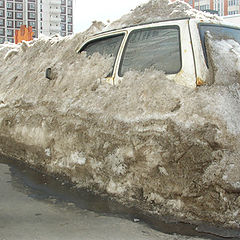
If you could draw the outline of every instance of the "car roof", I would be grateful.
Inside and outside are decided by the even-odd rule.
[[[93,36],[97,36],[105,33],[108,33],[121,30],[127,29],[132,27],[141,26],[157,23],[165,22],[174,21],[185,20],[189,20],[192,18],[190,17],[185,17],[183,18],[179,18],[169,19],[165,19],[157,21],[143,22],[145,23],[135,24],[129,25],[121,28],[117,28],[101,32],[98,33],[93,35]]]

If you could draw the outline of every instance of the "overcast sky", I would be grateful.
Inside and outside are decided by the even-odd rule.
[[[117,19],[123,15],[124,14],[128,13],[130,10],[143,3],[148,2],[148,0],[93,0],[73,0],[75,5],[74,8],[74,33],[75,33],[86,30],[91,24],[93,20],[101,21],[105,23],[109,20],[112,21]]]

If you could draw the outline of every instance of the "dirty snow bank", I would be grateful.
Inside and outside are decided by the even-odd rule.
[[[114,195],[123,202],[133,201],[148,210],[161,214],[170,214],[189,219],[197,219],[223,223],[234,226],[239,226],[240,222],[239,212],[240,202],[239,194],[240,190],[239,160],[240,156],[240,124],[238,120],[240,115],[239,76],[239,44],[229,40],[224,42],[209,38],[209,45],[215,78],[214,85],[191,89],[181,86],[166,78],[164,73],[148,69],[144,73],[130,72],[125,75],[120,85],[116,86],[107,85],[102,79],[111,71],[113,61],[110,57],[96,54],[88,58],[84,53],[76,54],[75,50],[89,34],[104,27],[101,23],[95,23],[87,32],[66,38],[43,38],[14,47],[15,52],[10,54],[12,47],[4,46],[0,50],[0,152],[25,160],[34,166],[56,173],[64,174],[77,183],[79,187],[86,187],[93,190]],[[45,79],[45,70],[49,67],[53,68],[54,80]]]
[[[128,26],[138,24],[147,23],[151,22],[164,20],[178,18],[192,17],[200,19],[209,19],[213,21],[222,21],[222,19],[215,15],[193,9],[190,5],[184,2],[179,0],[172,2],[168,0],[150,0],[150,1],[137,7],[129,13],[123,16],[119,19],[109,24],[105,29],[106,30],[114,29]]]

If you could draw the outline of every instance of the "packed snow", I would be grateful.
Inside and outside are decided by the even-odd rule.
[[[103,80],[112,68],[113,59],[96,53],[91,56],[76,53],[76,49],[92,34],[107,28],[101,22],[94,22],[91,28],[74,36],[63,38],[57,36],[52,38],[42,37],[31,42],[18,45],[6,44],[0,45],[0,148],[1,152],[23,159],[33,166],[55,173],[66,175],[80,187],[85,187],[101,193],[107,192],[126,204],[132,201],[147,210],[160,214],[171,214],[179,217],[225,223],[234,226],[240,226],[240,217],[235,213],[240,206],[240,198],[237,194],[240,190],[239,160],[240,156],[240,66],[240,45],[232,40],[218,40],[208,35],[208,50],[212,65],[214,79],[212,85],[190,89],[168,79],[163,72],[148,69],[144,72],[131,71],[124,75],[122,82],[116,86],[110,85]],[[168,17],[194,16],[198,18],[211,18],[218,21],[217,17],[198,12],[182,2],[170,3],[166,0],[154,0],[137,8],[117,21],[109,25],[108,29],[139,23],[153,21]],[[45,70],[50,67],[53,71],[53,81],[45,78]]]
[[[148,3],[140,5],[133,10],[129,13],[123,16],[119,19],[109,24],[105,29],[107,30],[129,26],[138,24],[147,23],[163,20],[181,18],[192,17],[200,19],[210,19],[213,21],[222,21],[222,19],[215,15],[193,9],[190,5],[182,1],[178,0],[174,1],[162,0],[163,1],[155,0],[150,0]]]

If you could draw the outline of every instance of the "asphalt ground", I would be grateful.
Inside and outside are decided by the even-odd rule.
[[[154,219],[150,220],[134,211],[124,207],[110,199],[100,197],[86,191],[81,191],[74,189],[72,185],[42,174],[31,169],[23,164],[19,164],[16,160],[0,156],[0,240],[50,240],[54,239],[59,240],[66,239],[97,240],[101,239],[108,240],[123,240],[127,239],[136,240],[176,240],[180,239],[185,240],[216,239],[237,239],[232,231],[230,235],[224,230],[224,238],[216,235],[216,230],[213,234],[199,233],[192,230],[195,227],[181,223],[159,223],[159,230]],[[179,232],[183,234],[179,236]],[[172,234],[165,234],[169,232]]]

